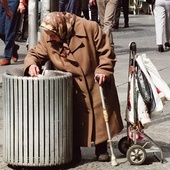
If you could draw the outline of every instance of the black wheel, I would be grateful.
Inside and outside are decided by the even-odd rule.
[[[135,165],[141,165],[146,159],[146,157],[147,155],[145,150],[142,146],[138,145],[134,145],[130,147],[127,152],[126,156],[128,160],[130,163],[130,164]]]
[[[131,139],[127,139],[129,138],[126,136],[122,138],[121,138],[119,142],[118,143],[118,148],[121,153],[125,155],[126,155],[127,151],[131,145]],[[128,142],[128,140],[129,140],[129,141]]]

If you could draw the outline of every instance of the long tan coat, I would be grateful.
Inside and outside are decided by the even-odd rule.
[[[32,64],[36,64],[39,66],[43,65],[49,58],[54,65],[55,68],[63,71],[67,71],[72,73],[74,78],[73,87],[73,103],[74,139],[82,146],[91,146],[91,140],[98,144],[105,141],[109,138],[108,137],[106,129],[106,125],[103,116],[103,110],[100,96],[98,83],[94,82],[94,77],[95,73],[102,73],[106,75],[107,81],[104,85],[104,91],[106,100],[106,104],[108,108],[110,129],[112,137],[118,134],[123,128],[122,120],[120,113],[120,107],[114,80],[113,74],[113,70],[116,60],[115,56],[111,49],[108,37],[103,33],[97,23],[92,21],[88,21],[80,17],[76,17],[76,21],[74,27],[75,35],[71,38],[69,46],[71,53],[65,58],[59,56],[59,48],[57,43],[53,43],[49,41],[50,37],[46,33],[42,33],[42,36],[38,43],[38,45],[32,49],[30,51],[26,57],[24,63],[25,70],[27,71],[28,66]]]

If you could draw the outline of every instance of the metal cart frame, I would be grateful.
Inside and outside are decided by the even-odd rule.
[[[118,143],[118,148],[122,154],[123,152],[124,156],[125,154],[130,164],[135,165],[140,165],[144,163],[146,159],[147,155],[147,153],[153,153],[156,158],[162,163],[163,163],[164,159],[163,153],[160,147],[146,134],[138,127],[137,122],[137,115],[135,115],[136,113],[134,112],[134,121],[135,123],[133,124],[127,121],[127,136],[124,137],[120,139],[120,140]],[[136,56],[137,58],[136,51],[136,44],[135,42],[131,42],[129,45],[130,50],[129,59],[129,70],[132,65],[133,68],[135,68]],[[136,139],[136,135],[137,133],[143,136],[147,141],[144,141],[144,143],[141,142]],[[133,130],[134,134],[134,139],[132,140],[129,136],[129,129]],[[127,101],[127,105],[128,107],[128,102],[130,86],[130,82],[128,80],[128,86]],[[132,74],[131,72],[132,76],[134,76],[135,76],[135,69]],[[129,79],[130,72],[130,70],[128,76]],[[134,77],[133,81],[136,78]],[[134,100],[133,103],[135,104]],[[160,156],[157,155],[160,154]]]

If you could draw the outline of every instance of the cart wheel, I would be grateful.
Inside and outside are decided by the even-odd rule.
[[[145,160],[147,155],[145,150],[142,146],[138,145],[134,145],[130,147],[127,152],[126,156],[129,162],[133,165],[141,165]]]
[[[121,138],[119,142],[118,143],[118,148],[119,150],[122,154],[126,155],[127,151],[131,145],[131,140],[130,138],[128,143],[128,137],[126,136],[122,138]]]

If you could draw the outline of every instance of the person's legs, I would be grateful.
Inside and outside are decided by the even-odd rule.
[[[75,14],[79,16],[80,16],[79,12],[76,10],[80,7],[78,7],[80,3],[81,5],[80,0],[68,0],[68,2],[66,10],[67,12]]]
[[[6,16],[5,23],[5,41],[4,41],[5,43],[4,58],[8,60],[10,60],[13,54],[13,49],[15,45],[15,40],[14,42],[16,33],[17,17],[17,10],[19,2],[19,0],[9,0],[8,3],[10,7],[10,9],[13,13],[13,18],[9,20]]]
[[[5,38],[5,27],[6,13],[4,8],[2,4],[0,2],[0,14],[1,12],[0,17],[0,37],[4,42]]]
[[[117,6],[118,0],[109,0],[106,5],[105,9],[104,20],[104,26],[103,30],[109,37],[112,48],[114,49],[113,36],[111,31],[112,25],[112,23],[115,19],[116,8]]]
[[[89,13],[88,2],[90,1],[86,0],[81,0],[81,8],[84,16],[88,21],[89,19]]]
[[[15,41],[19,41],[17,40],[21,39],[23,26],[23,20],[24,22],[23,18],[24,20],[24,14],[18,13],[17,14],[17,21],[16,34]]]
[[[124,17],[124,26],[125,28],[129,27],[129,16],[128,18],[129,10],[129,0],[122,0],[122,4]]]
[[[121,10],[121,0],[118,0],[118,3],[116,8],[115,19],[113,22],[113,28],[118,29],[119,25],[119,21]]]
[[[96,0],[98,9],[98,13],[101,27],[102,29],[104,26],[104,18],[106,7],[106,3],[102,0]]]
[[[166,1],[165,4],[166,17],[164,18],[166,18],[165,21],[165,37],[166,43],[168,43],[169,43],[169,44],[167,44],[167,48],[168,47],[170,47],[170,7],[170,1]]]
[[[163,46],[163,36],[164,32],[165,18],[165,9],[160,2],[156,3],[158,2],[156,1],[154,9],[155,26],[156,36],[156,43],[158,46],[158,51],[162,52],[164,51]]]
[[[13,13],[13,17],[12,19],[8,19],[6,15],[5,9],[1,6],[0,8],[1,12],[0,19],[0,36],[1,38],[4,42],[5,46],[3,59],[0,60],[0,64],[1,66],[10,64],[10,61],[13,56],[14,52],[14,50],[17,48],[14,48],[15,46],[15,41],[16,31],[17,19],[16,21],[17,14],[17,10],[19,2],[19,0],[9,0],[8,3],[9,6],[12,13]],[[19,46],[17,46],[17,47],[18,50]],[[16,62],[18,58],[15,60]],[[15,53],[16,51],[15,55],[17,52],[16,50]],[[18,57],[18,53],[17,56]]]
[[[24,18],[23,27],[22,33],[22,37],[26,42],[28,35],[28,7],[26,7],[26,10],[24,14]]]
[[[72,6],[75,6],[71,8],[74,8],[74,11],[71,12],[75,14],[80,17],[81,17],[82,8],[81,7],[82,3],[81,5],[81,0],[72,0],[71,4],[72,2]]]
[[[66,6],[68,2],[68,0],[59,0],[59,12],[62,12],[66,11]]]
[[[91,19],[92,21],[96,21],[98,23],[99,22],[98,17],[98,11],[97,4],[95,5],[90,5],[91,15]]]

